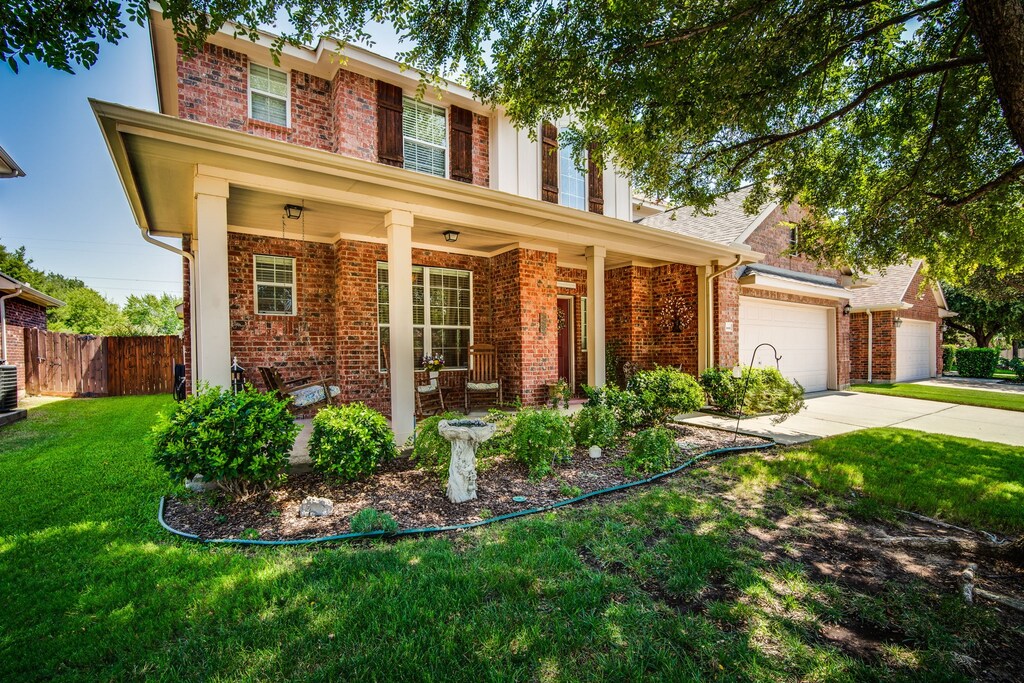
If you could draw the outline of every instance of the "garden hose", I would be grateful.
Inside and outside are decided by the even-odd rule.
[[[356,532],[306,539],[270,540],[244,539],[231,538],[225,539],[207,539],[175,529],[167,524],[164,519],[165,497],[161,497],[159,503],[158,520],[161,526],[170,533],[186,539],[206,544],[222,544],[260,546],[285,546],[377,538],[395,538],[403,536],[422,535],[444,532],[465,530],[493,523],[552,510],[598,496],[651,483],[684,470],[710,456],[733,452],[741,452],[768,449],[778,444],[772,439],[766,443],[746,446],[732,446],[715,449],[701,453],[679,466],[646,478],[586,493],[579,496],[538,507],[514,512],[478,521],[461,524],[433,527],[426,527],[389,531]]]

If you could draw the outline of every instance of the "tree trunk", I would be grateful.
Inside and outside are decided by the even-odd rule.
[[[995,331],[991,331],[985,332],[981,329],[976,329],[974,336],[978,347],[982,348],[986,348],[990,346],[992,339],[996,333]]]
[[[1024,0],[965,0],[965,7],[986,58],[993,84],[1011,134],[1020,149],[1024,152]]]

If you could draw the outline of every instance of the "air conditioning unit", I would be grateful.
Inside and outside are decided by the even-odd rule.
[[[0,365],[0,413],[14,411],[17,407],[18,390],[17,377],[17,370],[16,366],[10,365]]]

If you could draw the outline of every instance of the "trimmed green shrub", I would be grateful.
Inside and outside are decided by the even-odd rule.
[[[734,415],[739,409],[742,401],[742,414],[746,415],[768,413],[775,415],[773,421],[780,422],[797,413],[804,407],[802,386],[797,382],[789,382],[775,367],[744,367],[740,377],[733,376],[732,371],[724,369],[710,369],[701,374],[701,385],[707,394],[709,401],[718,409]]]
[[[620,427],[617,419],[614,410],[606,405],[588,405],[579,411],[572,420],[572,433],[574,441],[579,445],[587,447],[596,445],[602,448],[607,448],[615,445],[620,435]]]
[[[439,421],[446,420],[461,419],[465,416],[455,412],[447,412],[441,415],[427,417],[417,424],[411,456],[411,460],[418,468],[441,478],[442,482],[446,482],[451,456],[451,444],[438,432]]]
[[[953,344],[942,344],[943,369],[946,371],[950,371],[955,369],[955,357],[957,350],[957,346]]]
[[[178,403],[167,413],[160,413],[149,439],[154,460],[176,481],[200,475],[234,495],[246,495],[255,490],[264,489],[281,481],[299,427],[287,410],[287,401],[259,391],[249,385],[237,393],[203,384],[195,393]]]
[[[704,405],[704,392],[695,378],[672,367],[657,367],[652,370],[642,370],[633,375],[628,382],[627,390],[639,398],[635,409],[638,414],[630,416],[630,423],[636,426],[647,426],[664,423],[673,415],[695,411]]]
[[[514,457],[528,467],[531,478],[540,478],[550,473],[554,465],[566,462],[571,458],[574,445],[569,422],[565,416],[554,410],[525,408],[517,414],[510,435],[510,445]]]
[[[956,365],[958,374],[963,377],[984,378],[992,378],[996,369],[1000,351],[990,348],[961,348],[956,351]]]
[[[1009,367],[1015,373],[1016,381],[1024,383],[1024,361],[1019,358],[1014,358],[1010,360]]]
[[[373,508],[364,508],[355,514],[350,521],[350,531],[357,533],[366,533],[376,531],[395,532],[398,528],[398,523],[391,514],[378,511]]]
[[[313,419],[313,431],[309,443],[309,453],[314,469],[345,481],[353,481],[371,475],[382,461],[394,458],[397,454],[393,433],[383,415],[358,401],[344,406],[323,408]]]
[[[674,462],[677,450],[674,433],[669,429],[663,426],[655,426],[638,432],[633,438],[628,451],[623,461],[624,470],[627,475],[632,477],[640,474],[661,472],[669,469]]]

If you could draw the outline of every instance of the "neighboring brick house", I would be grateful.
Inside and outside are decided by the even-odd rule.
[[[61,301],[47,295],[7,275],[0,273],[0,319],[3,323],[0,338],[4,342],[0,347],[0,365],[6,364],[17,366],[18,395],[22,398],[25,394],[25,353],[24,340],[26,328],[46,329],[47,323],[46,310],[50,308],[63,305]]]
[[[640,223],[763,253],[760,263],[719,262],[724,272],[713,279],[706,295],[713,298],[712,337],[707,364],[726,368],[742,365],[776,365],[775,356],[765,344],[773,344],[782,358],[777,362],[784,375],[800,382],[807,392],[844,388],[850,384],[850,321],[848,304],[857,284],[848,272],[820,267],[798,253],[798,236],[793,225],[800,217],[797,209],[788,210],[771,203],[754,216],[745,212],[743,205],[751,189],[747,186],[723,198],[711,209],[711,215],[695,215],[687,208],[650,215],[650,203],[643,203]]]
[[[99,102],[92,104],[140,229],[153,236],[182,239],[187,377],[226,386],[231,358],[236,357],[258,387],[258,367],[273,365],[285,376],[337,377],[344,401],[362,400],[390,415],[400,441],[411,431],[417,358],[425,352],[444,353],[449,364],[441,379],[457,406],[465,377],[469,342],[495,344],[505,397],[535,404],[547,399],[548,386],[562,377],[576,384],[604,384],[606,348],[639,364],[670,363],[696,373],[706,364],[710,335],[701,301],[714,263],[761,258],[753,249],[632,223],[630,183],[614,166],[575,168],[572,149],[559,143],[561,121],[543,123],[536,132],[516,129],[501,111],[482,104],[462,86],[429,87],[422,101],[415,98],[419,76],[380,56],[350,45],[338,60],[337,45],[324,39],[314,49],[286,46],[277,65],[268,56],[273,36],[261,35],[259,43],[233,38],[231,25],[216,33],[198,55],[188,60],[178,50],[170,25],[154,9],[151,18],[160,114]]]
[[[873,286],[856,292],[851,296],[852,313],[850,320],[851,342],[851,377],[858,382],[877,382],[912,381],[941,375],[943,370],[942,341],[942,320],[955,314],[948,311],[943,292],[938,285],[929,286],[925,284],[922,261],[918,260],[907,265],[893,266],[870,278],[877,283]]]

